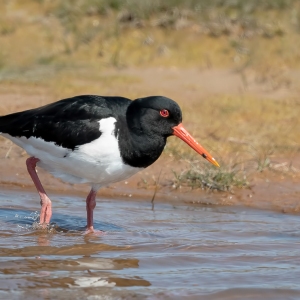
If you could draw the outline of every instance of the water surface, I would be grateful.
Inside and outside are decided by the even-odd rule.
[[[39,201],[37,194],[28,192],[0,191],[0,299],[182,299],[261,299],[300,299],[300,223],[299,216],[277,213],[268,211],[227,207],[157,204],[152,212],[150,202],[125,200],[99,200],[95,211],[96,229],[104,231],[103,235],[84,235],[83,230],[86,221],[85,214],[85,202],[81,197],[61,195],[53,195],[53,229],[46,231],[35,228],[34,224],[38,217]]]

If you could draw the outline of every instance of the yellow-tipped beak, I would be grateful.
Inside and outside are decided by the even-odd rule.
[[[220,166],[216,160],[211,156],[207,150],[206,150],[197,142],[195,140],[188,132],[183,126],[181,122],[179,125],[173,127],[173,134],[178,137],[186,143],[198,153],[201,155],[211,163],[216,166],[219,167],[221,167]]]

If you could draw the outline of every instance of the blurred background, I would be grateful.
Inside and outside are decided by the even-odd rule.
[[[234,186],[249,186],[251,178],[258,177],[263,173],[281,179],[298,178],[300,163],[300,141],[299,126],[300,104],[299,95],[300,61],[300,1],[290,0],[106,0],[1,0],[0,7],[0,115],[32,108],[64,98],[80,94],[119,95],[133,99],[150,95],[162,95],[172,98],[182,106],[185,127],[219,160],[223,167],[218,170],[212,169],[179,141],[171,139],[164,153],[164,162],[176,160],[182,162],[179,169],[168,175],[173,187],[183,185],[229,191]],[[23,155],[20,149],[12,151],[10,143],[1,138],[2,156],[12,159]],[[144,178],[142,184],[147,185],[151,180]]]

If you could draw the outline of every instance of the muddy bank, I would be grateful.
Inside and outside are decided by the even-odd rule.
[[[101,197],[114,198],[126,201],[126,199],[142,199],[150,202],[155,194],[154,204],[157,202],[167,202],[177,204],[187,203],[197,205],[201,204],[210,205],[243,206],[262,209],[268,209],[288,213],[300,213],[300,179],[298,175],[283,174],[267,171],[260,173],[256,173],[249,178],[249,187],[241,189],[235,188],[230,192],[220,192],[198,189],[192,189],[188,187],[174,188],[173,184],[175,180],[172,170],[181,171],[186,167],[184,164],[169,158],[164,154],[155,164],[125,181],[117,183],[101,189],[99,192],[99,202]],[[0,151],[0,163],[1,167],[0,178],[0,185],[1,189],[8,189],[22,191],[36,191],[27,171],[25,162],[27,157],[26,153],[20,148],[3,140]],[[80,195],[84,200],[89,190],[89,185],[74,185],[63,182],[55,178],[43,170],[38,168],[38,173],[45,188],[49,193],[51,198],[51,192],[72,195]],[[158,184],[156,183],[159,177]]]

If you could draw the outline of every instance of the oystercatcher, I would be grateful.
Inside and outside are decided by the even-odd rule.
[[[93,211],[96,205],[96,194],[100,187],[123,180],[154,163],[161,154],[166,144],[166,138],[172,135],[177,136],[214,165],[219,166],[215,159],[185,130],[182,124],[182,111],[176,102],[163,96],[153,96],[132,100],[121,97],[112,97],[92,95],[82,95],[63,100],[41,107],[0,117],[0,133],[25,150],[30,156],[26,162],[28,171],[38,191],[41,201],[40,224],[49,224],[52,213],[51,202],[40,181],[35,170],[36,166],[43,168],[54,176],[70,183],[86,183],[91,186],[91,190],[86,200],[87,220],[87,232],[94,232],[93,223]]]

